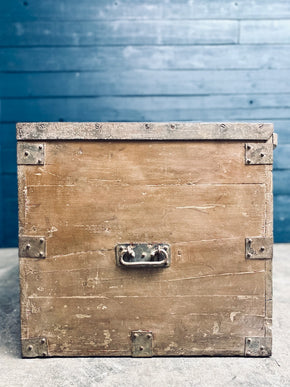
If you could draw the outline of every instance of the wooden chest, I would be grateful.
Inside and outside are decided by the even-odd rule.
[[[19,217],[19,253],[20,261],[22,353],[24,357],[53,356],[165,356],[210,355],[269,356],[271,352],[272,291],[271,265],[272,261],[272,168],[274,137],[272,124],[223,123],[21,123],[17,125],[18,151]]]

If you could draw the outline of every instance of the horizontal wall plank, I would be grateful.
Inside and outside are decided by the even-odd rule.
[[[0,123],[0,142],[4,149],[5,148],[11,148],[16,146],[16,127],[15,123],[11,123],[7,124]],[[0,83],[1,85],[1,80]]]
[[[70,0],[69,6],[67,0],[48,0],[44,1],[30,0],[26,2],[14,0],[1,1],[0,6],[0,14],[2,20],[33,20],[37,19],[52,20],[97,20],[120,19],[173,19],[180,18],[201,19],[208,18],[212,19],[221,18],[262,19],[285,18],[290,17],[290,5],[288,1],[282,0],[277,0],[274,2],[270,0],[265,0],[262,2],[258,0],[245,0],[241,1],[227,0],[206,1],[202,0],[189,1],[185,0],[170,0],[165,2],[152,0],[145,1],[147,2],[130,0],[115,1],[97,0],[99,1],[84,0],[80,2],[79,0]]]
[[[272,121],[274,124],[274,133],[275,131],[278,135],[278,143],[281,144],[290,144],[290,120],[288,119],[284,119],[286,120],[272,120]]]
[[[279,195],[274,197],[274,232],[275,230],[274,241],[276,243],[289,243],[290,227],[290,195]]]
[[[290,19],[286,20],[246,20],[241,21],[240,28],[240,43],[245,44],[290,44]]]
[[[52,21],[14,22],[16,23],[7,22],[3,23],[0,30],[0,46],[59,46],[104,45],[141,45],[204,44],[232,44],[238,42],[238,36],[239,26],[237,21],[229,20],[198,20],[193,22],[190,20],[152,20],[137,20],[128,21],[116,20],[114,21],[79,21],[76,23],[72,21]]]
[[[2,173],[5,174],[15,174],[16,172],[16,146],[12,148],[3,148],[2,151]]]
[[[285,145],[284,143],[283,145],[279,145],[275,151],[274,166],[275,169],[289,169],[289,173],[290,171],[290,144]],[[288,181],[289,187],[290,185],[290,178]]]
[[[264,93],[290,93],[290,82],[281,82],[281,79],[290,79],[290,70],[242,70],[200,71],[196,70],[180,71],[176,70],[170,71],[139,70],[123,71],[115,69],[111,71],[81,72],[11,73],[0,73],[0,97],[51,97],[101,96],[132,95],[136,96],[161,95],[227,94]]]
[[[180,69],[184,70],[197,69],[283,69],[290,68],[289,45],[258,46],[250,45],[221,45],[219,46],[127,46],[105,47],[101,46],[93,47],[42,47],[20,48],[1,48],[0,53],[0,71],[93,71],[106,70],[115,68],[124,70],[135,69]]]
[[[2,175],[3,189],[2,188],[3,197],[7,198],[16,199],[17,199],[17,177],[16,173],[12,174],[4,174]]]
[[[276,95],[259,95],[255,97],[246,95],[179,97],[104,97],[96,98],[22,99],[11,99],[3,100],[2,121],[6,122],[37,121],[166,121],[218,121],[261,120],[276,118],[288,118],[290,114],[290,99],[288,95],[280,94]]]
[[[274,170],[273,175],[273,181],[274,195],[289,195],[290,197],[290,169],[286,170]],[[274,154],[274,159],[275,157],[275,152]]]
[[[5,226],[3,232],[3,242],[5,245],[5,247],[14,247],[18,245],[18,208],[17,199],[13,198],[4,198],[3,203],[3,210],[4,208],[3,215],[4,224]]]

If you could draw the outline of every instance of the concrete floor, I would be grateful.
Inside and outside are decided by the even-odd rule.
[[[160,358],[142,359],[120,358],[79,358],[21,359],[20,345],[18,266],[17,249],[6,249],[0,250],[0,386],[11,387],[24,386],[53,387],[62,386],[106,386],[110,387],[129,386],[159,386],[253,386],[290,386],[290,328],[289,324],[290,318],[290,245],[281,244],[275,245],[274,254],[274,291],[273,356],[269,358]]]

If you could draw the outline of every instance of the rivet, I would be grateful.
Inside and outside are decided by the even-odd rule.
[[[147,338],[149,339],[153,336],[151,334],[147,334]]]
[[[175,126],[176,125],[172,124],[170,125],[171,129],[175,129]]]
[[[26,156],[30,155],[29,154],[28,150],[27,152],[26,150],[24,154],[26,155],[24,156]]]
[[[248,239],[248,243],[251,244],[252,243],[252,239]]]
[[[43,345],[46,341],[46,339],[44,338],[43,339],[42,337],[41,342]]]
[[[250,161],[252,160],[248,159],[246,160],[247,164],[250,164],[252,162]]]
[[[246,355],[250,356],[252,354],[250,353],[252,352],[248,351],[247,350]]]
[[[220,126],[221,128],[225,128],[227,126],[225,124],[221,124]]]
[[[27,244],[26,247],[26,249],[30,249],[31,245],[29,244]]]
[[[249,258],[253,255],[251,253],[247,253],[247,257]]]
[[[247,145],[247,149],[250,150],[252,147],[249,145]]]
[[[46,357],[47,355],[44,351],[42,354],[43,357]]]
[[[39,149],[42,150],[43,148],[43,146],[41,145],[39,145]]]
[[[144,251],[141,256],[143,258],[145,258],[146,254]]]
[[[39,253],[40,258],[41,257],[45,256],[44,255],[44,254],[41,250]]]
[[[139,349],[141,350],[139,351],[141,351],[145,350],[144,349],[143,345],[142,347],[141,345]]]
[[[263,346],[260,347],[261,351],[262,351],[266,348]]]
[[[167,251],[168,249],[168,247],[166,246],[164,246],[164,250]]]
[[[263,246],[259,249],[262,251],[266,250],[265,249],[265,247]]]
[[[38,164],[41,164],[42,162],[42,160],[38,159]]]
[[[263,153],[261,153],[260,156],[263,157],[266,155]]]
[[[139,334],[135,333],[133,334],[134,338],[137,338],[139,336],[137,335]]]
[[[149,124],[145,124],[145,128],[148,129],[150,128]]]
[[[32,351],[33,347],[34,346],[30,345],[26,348],[30,351]]]
[[[40,238],[40,243],[43,243],[44,242],[44,238]]]
[[[120,251],[123,251],[124,249],[123,245],[122,247],[121,245],[119,248]]]
[[[252,339],[251,341],[251,338],[248,338],[247,341],[249,343],[251,343]]]

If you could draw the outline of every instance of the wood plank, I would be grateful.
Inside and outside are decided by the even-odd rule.
[[[290,169],[285,169],[283,170],[275,170],[273,174],[273,179],[274,195],[289,195],[290,197],[290,183],[289,185],[290,179]]]
[[[68,8],[66,0],[60,0],[56,2],[53,0],[47,0],[44,2],[19,2],[15,0],[11,0],[8,2],[1,2],[0,9],[1,20],[11,20],[15,21],[30,20],[73,20],[77,21],[88,20],[143,19],[224,19],[281,19],[290,18],[290,8],[288,2],[284,0],[276,0],[274,5],[271,0],[266,0],[262,3],[258,0],[245,0],[241,2],[233,2],[226,0],[220,0],[212,2],[205,2],[202,0],[196,0],[192,3],[185,0],[171,0],[164,3],[160,1],[148,0],[145,2],[136,2],[133,0],[125,0],[121,2],[108,2],[104,0],[93,2],[89,0],[83,0],[81,3],[76,0],[71,0]]]
[[[106,146],[101,142],[85,142],[75,141],[70,143],[64,142],[52,142],[46,143],[45,155],[46,153],[45,167],[41,168],[41,173],[36,173],[33,166],[26,170],[26,186],[63,186],[76,184],[80,179],[79,168],[87,169],[88,182],[98,182],[119,183],[125,185],[142,185],[146,184],[157,185],[161,182],[166,185],[175,184],[191,185],[200,184],[265,184],[269,168],[264,165],[254,165],[250,167],[245,165],[245,153],[244,144],[240,142],[188,142],[185,147],[184,142],[111,142]],[[75,162],[77,156],[80,165],[74,169],[70,168]],[[205,161],[208,167],[202,166]],[[200,169],[204,169],[202,175]],[[66,161],[71,160],[71,164]]]
[[[201,44],[233,44],[238,42],[238,22],[227,20],[198,20],[193,23],[189,20],[160,20],[156,21],[152,20],[131,20],[130,22],[121,20],[107,21],[79,21],[76,23],[73,21],[41,21],[22,22],[17,22],[13,23],[9,22],[2,23],[2,27],[0,33],[0,46],[4,47],[15,46],[53,46],[124,45],[144,45]]]
[[[290,169],[289,161],[290,159],[290,144],[280,144],[277,152],[275,152],[274,167],[274,168],[278,170]]]
[[[290,87],[289,82],[281,82],[281,79],[290,79],[290,70],[275,70],[271,69],[251,70],[211,70],[207,71],[189,70],[156,71],[152,70],[136,70],[126,71],[118,69],[113,69],[109,71],[76,72],[14,73],[0,73],[0,97],[77,97],[116,96],[120,95],[127,96],[171,96],[176,95],[183,96],[187,95],[230,94],[253,94],[253,98],[256,94],[278,93],[290,93]]]
[[[43,122],[41,123],[17,123],[17,136],[18,140],[51,140],[64,139],[109,140],[136,140],[140,139],[145,140],[153,139],[162,140],[242,140],[266,140],[270,138],[273,132],[273,124],[229,123],[189,123],[184,122],[172,123],[145,123],[139,122],[131,123],[127,122],[111,123],[107,122],[92,123],[88,122],[84,123],[55,123]]]
[[[276,195],[274,198],[274,205],[275,213],[274,224],[274,228],[276,232],[276,236],[275,241],[277,243],[286,243],[289,241],[290,229],[290,195]]]
[[[290,69],[290,62],[289,49],[288,45],[220,45],[216,46],[205,45],[201,46],[124,46],[106,47],[102,46],[92,47],[36,47],[0,48],[0,71],[104,71],[108,69],[121,69],[125,70],[136,69],[180,70],[205,69],[210,70],[239,69],[261,69],[265,68],[278,69]]]
[[[21,273],[23,305],[22,312],[23,319],[22,330],[24,337],[43,336],[48,338],[50,355],[131,355],[129,336],[132,329],[148,329],[154,332],[154,355],[199,354],[241,354],[244,338],[248,335],[258,336],[263,334],[265,306],[264,297],[264,261],[248,261],[244,259],[244,239],[238,238],[227,240],[212,240],[174,246],[175,254],[179,250],[179,258],[170,269],[155,271],[125,271],[117,267],[113,257],[108,257],[115,252],[94,251],[49,258],[44,261],[21,259]],[[230,260],[228,255],[229,251],[234,252]],[[166,331],[162,326],[166,319]],[[237,339],[242,342],[237,348]],[[179,343],[170,347],[170,342]],[[189,279],[184,278],[185,271]],[[196,345],[192,345],[193,339]]]
[[[207,122],[232,121],[236,122],[243,121],[261,121],[277,119],[288,119],[290,114],[289,95],[260,95],[254,100],[251,95],[241,96],[242,95],[179,97],[110,97],[88,98],[65,98],[11,99],[3,100],[2,107],[2,121],[7,123],[22,122],[73,121],[77,122],[88,121],[111,121],[115,122],[122,121],[160,121],[200,121]]]
[[[282,20],[242,20],[240,23],[240,44],[290,44],[290,35],[289,20]]]
[[[192,150],[195,146],[197,154],[205,154],[210,150],[221,155],[216,144],[196,143],[186,150],[184,143],[175,144],[157,143],[154,148],[150,142],[140,143],[131,142],[125,145],[121,143],[70,143],[74,150],[70,152],[70,146],[62,146],[57,143],[47,144],[52,146],[51,151],[47,148],[48,155],[55,152],[56,156],[52,158],[47,157],[45,166],[20,167],[19,171],[27,170],[23,189],[27,196],[25,217],[22,221],[22,232],[28,235],[38,233],[51,238],[48,245],[48,254],[57,255],[80,251],[79,246],[86,249],[112,249],[117,242],[154,239],[178,241],[205,239],[232,238],[242,235],[263,235],[265,223],[265,211],[264,204],[265,184],[228,184],[237,181],[235,176],[230,180],[231,167],[227,178],[228,161],[221,160],[217,163],[216,184],[211,184],[213,163],[208,157],[209,169],[203,167],[204,156],[196,159]],[[246,171],[252,170],[259,174],[266,166],[247,166],[242,160],[242,147],[227,145],[233,155],[238,151],[237,166]],[[164,159],[164,164],[158,163],[152,179],[145,170],[152,168],[151,150],[157,151],[157,158]],[[34,174],[44,170],[56,177],[53,185],[51,179],[47,181],[36,181]],[[171,161],[183,157],[184,161],[176,168]],[[159,238],[152,230],[152,223],[158,225]],[[170,150],[168,154],[158,150],[167,145]],[[50,225],[46,221],[46,213],[51,213]],[[175,173],[184,176],[176,181],[173,177]],[[220,227],[216,228],[214,219],[219,219]],[[253,178],[245,172],[245,177],[251,182]],[[204,170],[204,178],[200,178],[200,170]],[[250,194],[254,199],[248,204]],[[133,225],[128,219],[135,219]],[[63,176],[59,182],[57,175]],[[48,197],[44,203],[42,197]],[[33,225],[38,224],[37,231]],[[145,210],[147,217],[142,216]],[[96,156],[100,151],[102,156]],[[164,206],[168,209],[165,213]]]

